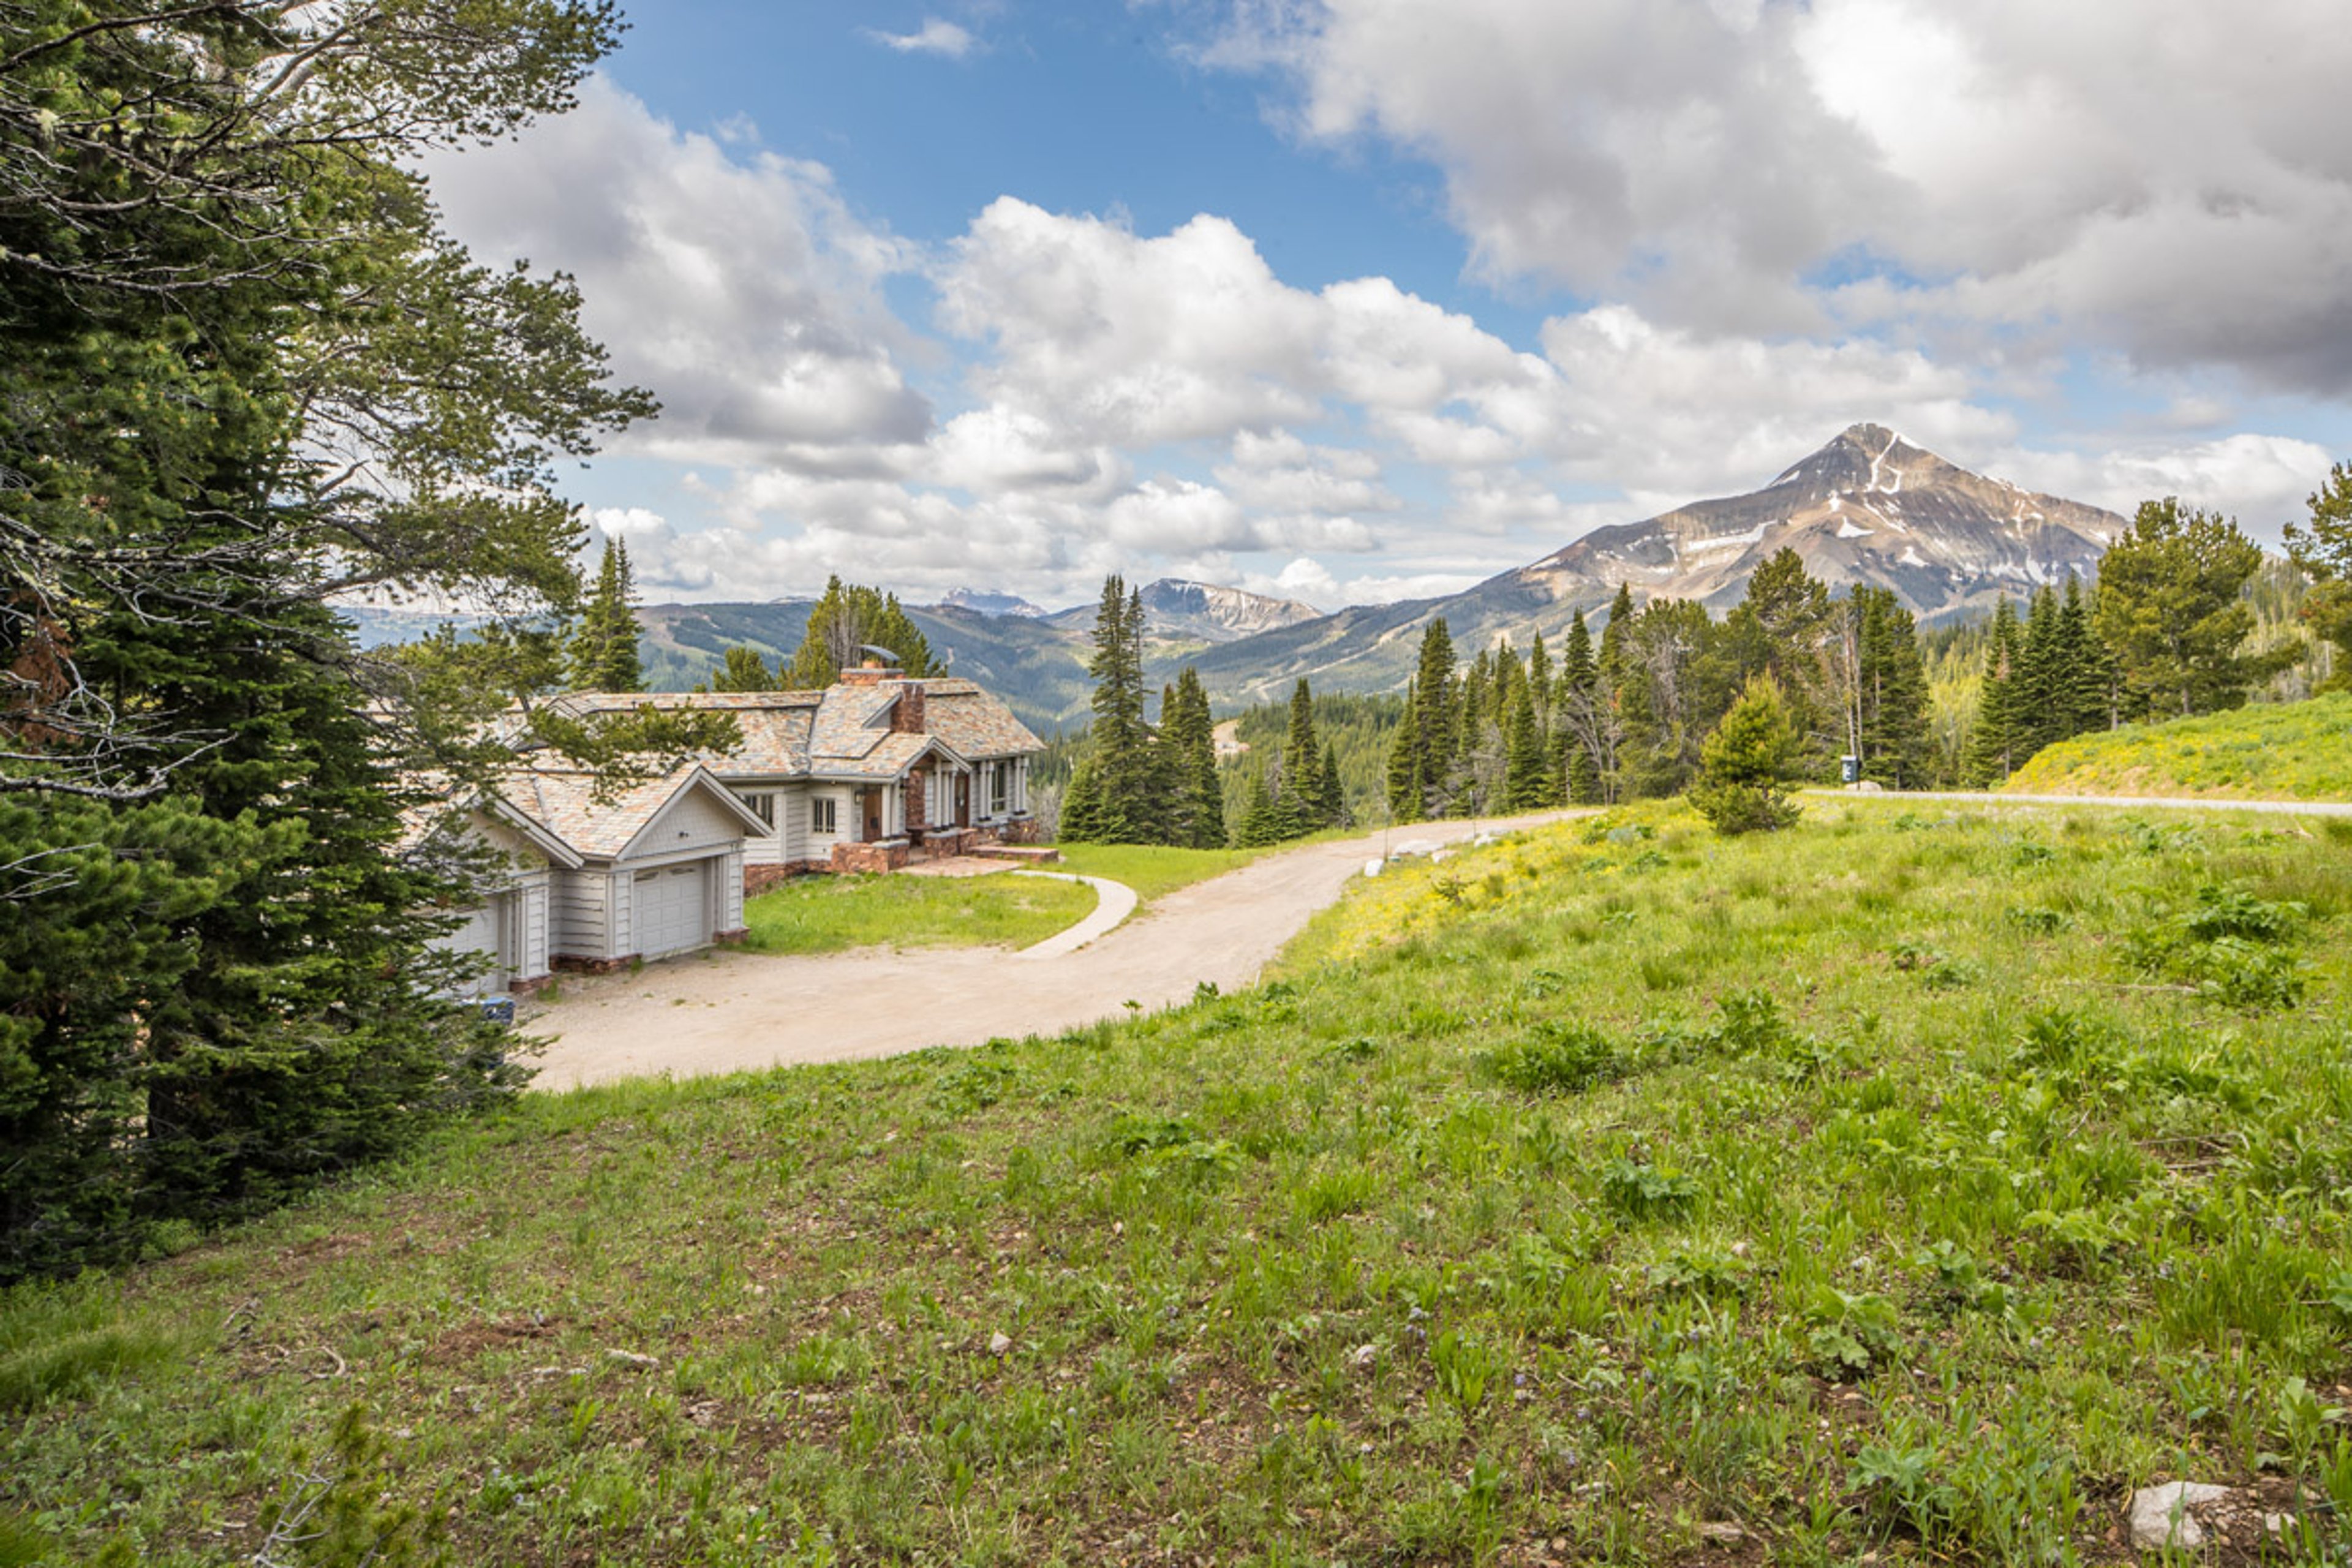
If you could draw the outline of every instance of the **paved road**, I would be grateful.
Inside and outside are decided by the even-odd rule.
[[[974,1045],[993,1037],[1051,1033],[1128,1012],[1130,1001],[1149,1011],[1188,999],[1202,980],[1228,991],[1249,983],[1315,912],[1335,901],[1383,841],[1376,835],[1275,854],[1225,875],[1163,896],[1138,916],[1074,952],[949,949],[786,957],[734,952],[651,965],[637,974],[565,979],[562,1000],[529,1019],[531,1032],[557,1037],[542,1059],[538,1087],[554,1089],[661,1072],[687,1076],[781,1065],[880,1057],[933,1045]],[[1488,831],[1560,821],[1575,813],[1552,813],[1500,822],[1416,824],[1391,835],[1395,846],[1450,844]]]
[[[2022,805],[2237,811],[2305,816],[2352,816],[2352,803],[2282,800],[2240,800],[2210,798],[2042,795],[1980,792],[1864,792],[1822,789],[1802,792],[1852,801],[1891,803],[1930,801],[1990,805]]]

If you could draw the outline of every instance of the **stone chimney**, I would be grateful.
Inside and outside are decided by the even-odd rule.
[[[892,733],[925,734],[926,695],[923,682],[919,679],[905,679],[893,673],[891,682],[899,689],[898,700],[892,711],[889,729]]]

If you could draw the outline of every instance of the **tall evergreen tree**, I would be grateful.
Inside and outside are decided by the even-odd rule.
[[[1891,590],[1862,586],[1853,591],[1863,607],[1859,668],[1863,721],[1863,777],[1890,787],[1920,788],[1929,782],[1934,767],[1934,749],[1929,731],[1930,694],[1913,616]]]
[[[1284,804],[1310,832],[1326,825],[1323,820],[1324,785],[1321,776],[1322,751],[1316,733],[1312,697],[1308,682],[1303,678],[1297,681],[1289,704],[1289,724],[1284,749]]]
[[[2240,707],[2257,685],[2294,662],[2292,648],[2254,655],[2242,651],[2256,622],[2244,591],[2262,564],[2262,550],[2228,518],[2181,506],[2176,498],[2141,505],[2131,527],[2102,557],[2093,617],[2095,626],[2117,660],[2126,719],[2179,717]]]
[[[1189,666],[1182,670],[1170,698],[1163,701],[1161,735],[1172,761],[1170,841],[1191,847],[1223,847],[1228,840],[1223,816],[1223,792],[1216,766],[1212,710],[1196,669]]]
[[[2312,580],[2302,614],[2315,634],[2336,649],[2333,669],[2321,690],[2352,689],[2352,463],[2335,463],[2326,482],[2307,499],[2308,524],[2289,524],[2284,533],[2289,558]]]
[[[1506,721],[1507,764],[1504,786],[1504,806],[1510,811],[1536,810],[1555,804],[1556,798],[1547,758],[1544,733],[1537,718],[1530,690],[1523,685],[1512,691]]]
[[[2018,659],[2011,678],[2010,698],[2014,753],[2011,767],[2023,765],[2037,751],[2069,733],[2067,702],[2073,674],[2066,667],[2060,602],[2054,588],[2043,584],[2032,595],[2019,644]]]
[[[1409,684],[1402,716],[1391,742],[1384,782],[1385,801],[1392,822],[1422,821],[1427,814],[1425,776],[1423,770],[1425,753],[1419,730],[1420,705],[1416,685]]]
[[[2082,590],[2079,578],[2070,573],[2060,613],[2058,642],[2063,682],[2053,699],[2064,719],[2062,738],[2109,729],[2114,724],[2116,672],[2113,658],[2092,626],[2090,602]]]
[[[842,670],[863,664],[868,647],[888,648],[900,673],[918,679],[937,675],[940,668],[922,633],[907,616],[895,595],[864,584],[845,584],[835,574],[811,612],[800,646],[781,679],[786,689],[818,690],[835,683]]]
[[[1965,766],[1969,783],[1979,788],[1998,784],[2023,760],[2018,750],[2019,716],[2016,712],[2014,678],[2021,654],[2021,632],[2012,604],[2004,594],[1998,602],[1986,650],[1977,712],[1968,745]]]
[[[568,104],[572,86],[618,32],[609,7],[352,1],[333,6],[37,2],[12,7],[0,78],[10,154],[0,162],[0,1279],[135,1255],[160,1222],[224,1219],[409,1142],[440,1117],[512,1085],[480,1025],[435,995],[454,971],[428,948],[464,879],[403,851],[404,781],[425,771],[478,779],[510,759],[475,722],[561,679],[551,637],[509,635],[579,607],[578,522],[553,490],[553,466],[653,407],[644,393],[609,387],[568,282],[478,265],[442,231],[420,167],[434,145],[504,134]],[[325,603],[341,591],[437,590],[507,611],[478,638],[446,638],[398,660],[362,654]],[[461,692],[450,662],[481,677]]]
[[[624,543],[617,537],[607,540],[593,588],[571,642],[572,682],[579,690],[635,692],[644,689],[644,674],[638,648],[639,632],[634,608],[633,575]]]
[[[1335,743],[1327,741],[1318,776],[1319,791],[1317,802],[1318,826],[1327,827],[1348,826],[1350,819]]]
[[[1412,737],[1423,802],[1415,818],[1444,816],[1451,804],[1451,784],[1460,738],[1460,708],[1453,644],[1445,620],[1439,616],[1429,623],[1422,641],[1413,688]]]
[[[1528,681],[1531,698],[1536,706],[1539,718],[1548,718],[1552,703],[1553,663],[1539,630],[1534,635],[1528,661]]]
[[[1092,704],[1096,770],[1101,795],[1097,840],[1113,843],[1151,842],[1158,827],[1151,815],[1154,776],[1150,733],[1145,721],[1139,596],[1130,596],[1123,579],[1115,574],[1105,580],[1094,632],[1095,651],[1087,669],[1096,683]]]

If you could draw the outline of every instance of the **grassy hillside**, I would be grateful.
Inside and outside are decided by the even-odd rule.
[[[2013,774],[2005,788],[2014,794],[2107,794],[2352,801],[2352,693],[2340,693],[2294,703],[2256,704],[2232,711],[2086,735],[2046,748]]]
[[[124,1276],[0,1299],[0,1562],[37,1547],[169,1563],[252,1560],[288,1504],[363,1536],[390,1510],[466,1562],[535,1563],[1757,1562],[2114,1560],[2126,1489],[2172,1476],[2222,1482],[2293,1512],[2303,1560],[2333,1559],[2334,1507],[2352,1507],[2352,1450],[2338,1424],[2352,1313],[2352,835],[2284,821],[2007,809],[1919,816],[1898,801],[1820,805],[1790,834],[1723,843],[1660,809],[1384,875],[1317,924],[1269,984],[1066,1037],[833,1068],[546,1096],[298,1210]]]

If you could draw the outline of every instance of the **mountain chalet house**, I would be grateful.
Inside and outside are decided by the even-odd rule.
[[[820,691],[730,693],[575,693],[555,702],[570,717],[631,712],[643,706],[729,712],[738,722],[738,747],[597,799],[589,773],[530,766],[516,769],[492,795],[452,815],[460,830],[497,848],[510,870],[484,890],[483,902],[441,946],[492,955],[481,990],[536,990],[558,968],[601,972],[740,937],[744,898],[797,872],[895,870],[918,856],[951,855],[1029,834],[1031,760],[1044,745],[1001,701],[966,679],[910,679],[873,665],[843,670],[840,683]]]

